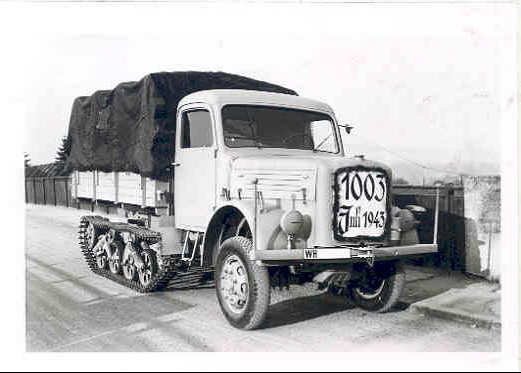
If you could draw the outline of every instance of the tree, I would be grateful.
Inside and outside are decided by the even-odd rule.
[[[58,167],[57,168],[58,175],[65,175],[69,172],[67,164],[67,161],[70,154],[72,142],[70,136],[63,136],[61,143],[57,151],[56,155],[55,162]]]
[[[24,152],[24,167],[26,168],[31,166],[30,161],[31,163],[31,160],[28,153]]]
[[[63,166],[66,162],[70,154],[71,146],[71,140],[70,136],[64,136],[63,138],[62,136],[62,141],[57,151],[57,154],[55,159],[57,163]]]

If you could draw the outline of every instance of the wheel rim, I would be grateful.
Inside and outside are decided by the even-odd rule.
[[[249,297],[249,281],[245,265],[237,255],[233,254],[225,259],[221,270],[219,288],[221,294],[221,298],[229,309],[234,313],[240,313],[244,311]]]
[[[86,234],[86,239],[89,249],[91,249],[94,247],[95,235],[95,228],[93,224],[91,223],[89,223],[87,227]]]
[[[136,275],[136,268],[133,255],[127,250],[125,250],[124,258],[123,263],[123,273],[126,279],[130,280],[134,280]]]
[[[143,267],[139,272],[139,278],[142,285],[146,286],[151,282],[153,274],[152,261],[152,259],[149,253],[145,252],[143,255]]]
[[[119,259],[117,255],[114,255],[108,260],[109,264],[110,271],[115,274],[117,274],[120,272],[120,268]]]
[[[96,262],[99,269],[105,269],[107,265],[106,254],[104,253],[97,256],[96,257]]]
[[[108,258],[108,263],[110,271],[114,274],[119,274],[121,270],[121,264],[120,260],[121,256],[121,251],[120,247],[118,243],[114,241],[110,244],[111,254]]]

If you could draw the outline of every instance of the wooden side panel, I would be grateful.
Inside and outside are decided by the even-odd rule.
[[[77,198],[86,198],[91,199],[95,198],[94,195],[94,172],[90,171],[83,172],[77,172]]]
[[[96,190],[96,198],[99,200],[116,202],[116,192],[115,173],[111,172],[112,173],[98,172],[97,171]]]
[[[144,178],[137,174],[129,172],[107,173],[96,171],[98,172],[75,172],[72,179],[72,194],[77,194],[76,198],[83,198],[94,199],[116,203],[122,203],[143,206],[143,202],[146,207],[162,207],[166,206],[166,202],[160,199],[158,191],[168,191],[168,183],[162,182],[148,178]]]
[[[132,204],[141,206],[142,202],[142,197],[141,176],[137,174],[128,172],[119,172],[118,193],[118,202],[123,203]]]

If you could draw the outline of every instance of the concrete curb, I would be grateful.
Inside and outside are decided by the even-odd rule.
[[[421,304],[421,301],[410,306],[411,311],[417,313],[432,317],[444,319],[467,324],[471,326],[489,329],[501,329],[501,322],[491,318],[485,317],[481,315],[478,316],[458,310],[456,313],[453,309],[449,309],[442,307],[436,307],[436,308]]]
[[[429,316],[465,323],[475,327],[491,329],[501,328],[500,305],[501,298],[500,293],[495,291],[493,285],[486,283],[479,283],[458,289],[452,289],[433,297],[411,304],[410,309],[413,312],[419,313]]]

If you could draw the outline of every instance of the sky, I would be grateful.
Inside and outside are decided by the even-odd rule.
[[[243,7],[190,6],[186,5],[122,7],[41,8],[28,22],[34,22],[29,37],[25,39],[23,71],[25,112],[25,136],[24,151],[29,153],[33,164],[52,162],[61,139],[67,132],[71,106],[75,97],[114,87],[122,81],[138,80],[150,72],[191,70],[222,71],[244,75],[292,88],[303,96],[327,102],[334,110],[340,123],[348,123],[356,127],[348,140],[348,151],[386,162],[404,170],[404,175],[413,175],[418,167],[406,160],[463,173],[488,174],[499,173],[501,150],[499,130],[504,112],[515,108],[517,100],[514,81],[516,48],[515,13],[511,4],[374,4],[270,5]]]

